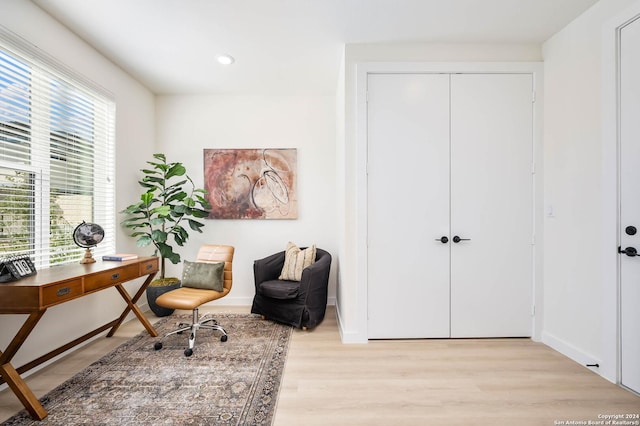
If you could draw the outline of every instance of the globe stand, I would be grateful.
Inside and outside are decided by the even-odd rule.
[[[81,259],[80,264],[86,264],[95,263],[96,261],[93,257],[90,248],[86,248],[86,250],[83,259]]]

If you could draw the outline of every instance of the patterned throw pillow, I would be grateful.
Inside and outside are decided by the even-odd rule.
[[[185,260],[183,265],[182,286],[186,287],[215,290],[221,292],[223,291],[224,268],[225,264],[224,262],[215,263],[203,262],[190,262]]]
[[[303,250],[299,248],[293,243],[289,241],[285,253],[285,260],[283,268],[279,277],[280,280],[300,281],[302,276],[302,270],[315,262],[316,254],[316,246],[315,244]]]

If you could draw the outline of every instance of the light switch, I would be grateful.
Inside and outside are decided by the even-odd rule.
[[[546,217],[552,218],[556,216],[554,216],[554,212],[553,205],[549,204],[548,204],[545,209],[545,213]]]

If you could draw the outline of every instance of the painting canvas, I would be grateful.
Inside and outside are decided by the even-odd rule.
[[[204,149],[204,182],[211,208],[209,218],[216,219],[297,219],[298,206],[296,180],[297,182],[297,149]]]

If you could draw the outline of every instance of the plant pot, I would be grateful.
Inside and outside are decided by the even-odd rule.
[[[149,307],[154,314],[158,317],[162,317],[171,315],[175,310],[173,309],[163,307],[156,304],[156,299],[163,294],[167,292],[179,288],[182,282],[178,281],[168,285],[158,286],[151,286],[147,287],[146,291],[146,295]]]

